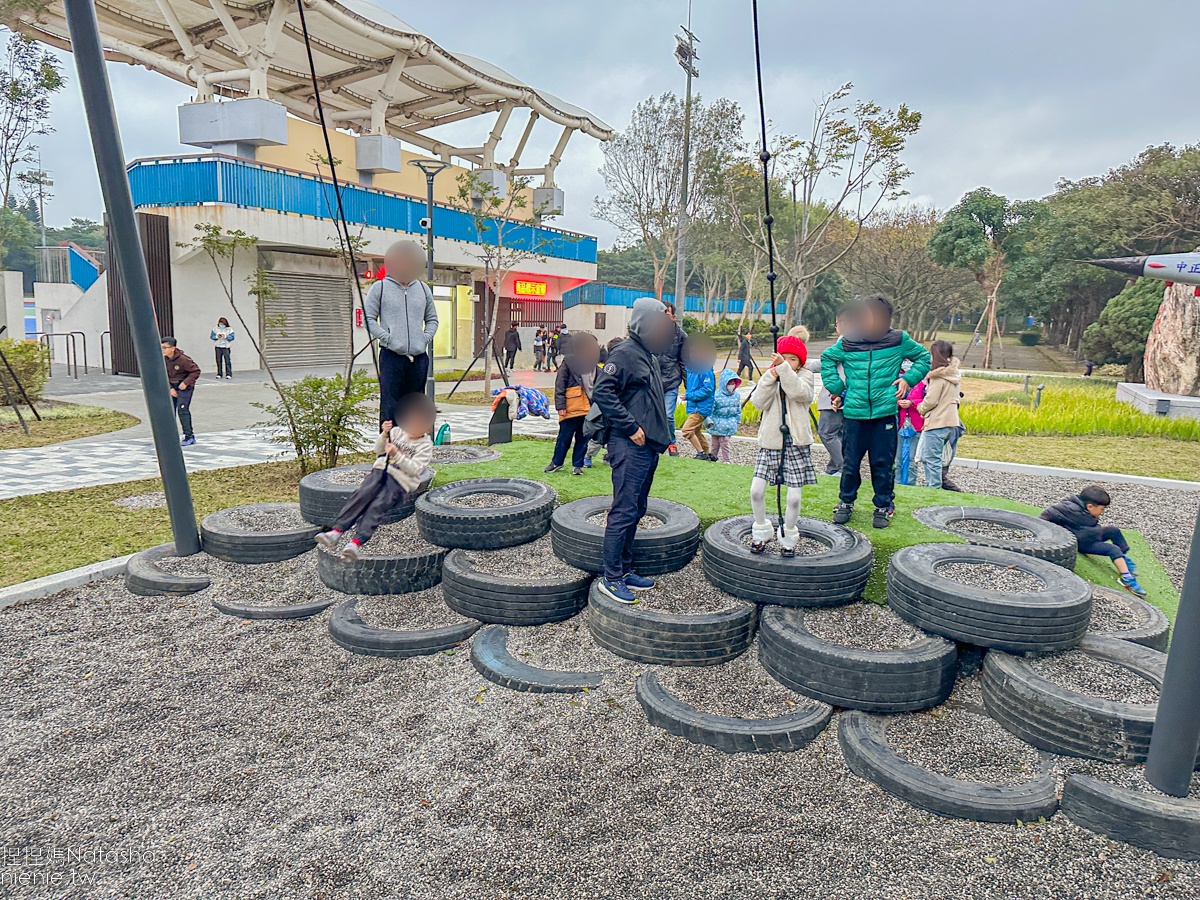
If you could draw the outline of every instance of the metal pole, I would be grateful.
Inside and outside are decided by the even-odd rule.
[[[1200,512],[1198,512],[1176,618],[1145,769],[1145,778],[1159,790],[1176,797],[1186,797],[1200,747]]]
[[[426,230],[427,252],[427,279],[431,292],[433,291],[434,271],[434,235],[433,224],[434,202],[434,178],[436,173],[426,172],[427,188],[427,226]],[[426,387],[426,392],[430,399],[435,399],[436,384],[435,379],[434,365],[435,357],[434,348],[432,344],[428,349],[428,367]],[[456,327],[457,323],[450,323],[450,327]]]
[[[122,282],[124,301],[138,364],[177,552],[188,556],[201,550],[187,475],[153,308],[152,297],[126,171],[95,10],[91,0],[64,0],[64,6],[101,187],[117,258],[109,263],[117,265]]]
[[[686,299],[686,233],[688,222],[687,206],[689,197],[690,142],[693,76],[697,73],[694,62],[696,58],[694,45],[695,39],[691,31],[691,3],[689,2],[687,27],[683,29],[686,35],[686,41],[676,38],[679,42],[676,52],[677,58],[687,74],[685,98],[682,172],[680,202],[677,225],[676,270],[674,297],[676,313],[681,322],[685,313]]]

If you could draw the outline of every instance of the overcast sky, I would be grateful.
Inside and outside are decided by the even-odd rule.
[[[922,128],[903,157],[914,174],[907,185],[913,199],[946,208],[965,192],[983,184],[1015,198],[1043,197],[1060,178],[1080,178],[1121,164],[1151,143],[1192,143],[1200,139],[1196,71],[1189,34],[1196,6],[1184,0],[1006,0],[1002,3],[973,0],[855,0],[840,3],[762,0],[760,8],[768,115],[780,131],[797,132],[810,122],[814,100],[847,80],[855,83],[855,95],[891,107],[904,102],[924,115]],[[621,130],[638,100],[669,89],[682,94],[684,75],[673,60],[673,32],[686,18],[687,0],[606,0],[602,2],[514,0],[498,3],[459,0],[419,3],[380,0],[382,5],[449,49],[484,58],[537,87],[584,107]],[[706,99],[724,95],[742,104],[749,124],[755,117],[750,0],[695,0],[692,27],[701,40],[698,89]],[[43,163],[57,184],[46,217],[53,226],[76,216],[100,218],[101,204],[71,59],[63,54],[70,85],[54,102],[54,133],[41,139]],[[196,151],[178,144],[175,108],[191,91],[165,77],[123,65],[109,66],[127,158]],[[567,213],[558,224],[599,235],[603,247],[615,237],[610,227],[591,218],[593,198],[602,192],[600,144],[576,134],[555,179],[566,192]],[[558,130],[543,122],[525,162],[545,158]],[[481,143],[492,117],[480,121],[477,143]]]

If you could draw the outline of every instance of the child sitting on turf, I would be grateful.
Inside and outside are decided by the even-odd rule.
[[[737,392],[741,384],[741,380],[731,369],[724,369],[721,374],[713,403],[713,410],[706,424],[711,440],[710,454],[724,462],[730,462],[730,440],[732,435],[736,434],[740,425],[742,404]]]
[[[315,541],[332,550],[346,530],[356,526],[355,537],[342,549],[341,558],[352,561],[359,558],[361,548],[370,538],[392,509],[419,486],[424,472],[433,457],[433,444],[430,435],[435,424],[436,412],[433,400],[423,393],[414,393],[403,396],[397,405],[395,427],[391,421],[382,422],[380,435],[376,442],[375,451],[378,455],[373,467],[342,509],[335,523],[329,530],[316,535]]]
[[[1111,503],[1110,495],[1103,489],[1095,485],[1087,487],[1076,496],[1067,498],[1041,512],[1041,518],[1065,528],[1076,535],[1079,553],[1106,556],[1112,559],[1119,574],[1122,586],[1132,593],[1140,597],[1146,596],[1146,592],[1136,578],[1137,567],[1129,555],[1129,547],[1120,529],[1113,526],[1101,526],[1098,521]]]
[[[813,439],[809,418],[809,408],[815,395],[814,373],[802,368],[807,359],[807,347],[799,338],[790,334],[780,338],[770,366],[762,375],[750,397],[750,402],[762,412],[758,433],[759,449],[751,486],[750,497],[754,521],[751,539],[751,553],[763,553],[768,542],[777,535],[766,517],[766,486],[783,484],[788,487],[784,523],[777,534],[782,556],[794,556],[799,534],[796,524],[799,516],[803,486],[818,484],[810,449]],[[782,431],[785,408],[788,435],[785,441]]]

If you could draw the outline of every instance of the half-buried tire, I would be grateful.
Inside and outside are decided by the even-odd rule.
[[[319,528],[306,522],[271,530],[259,530],[243,526],[240,521],[257,517],[301,520],[299,505],[292,503],[261,503],[241,506],[215,512],[203,518],[200,526],[203,549],[209,555],[225,561],[244,564],[258,564],[285,561],[313,549],[313,539]]]
[[[924,525],[962,537],[969,544],[1007,550],[1046,560],[1069,569],[1074,569],[1077,556],[1077,542],[1075,536],[1065,528],[1039,518],[1018,512],[982,507],[936,506],[917,509],[913,516]]]
[[[323,528],[332,526],[346,503],[373,466],[369,464],[356,464],[318,471],[304,476],[299,483],[299,501],[301,514],[305,520]],[[418,490],[397,504],[384,520],[382,525],[402,520],[413,513],[417,496],[427,490],[435,474],[433,469],[427,469]]]
[[[499,459],[500,455],[497,451],[489,447],[463,444],[442,444],[434,447],[432,464],[436,469],[448,465],[467,464],[492,461]]]
[[[418,498],[416,505],[417,522],[423,537],[431,543],[450,548],[481,550],[500,549],[533,541],[547,533],[557,495],[551,487],[542,483],[522,478],[485,478],[454,482],[434,489]],[[486,506],[490,494],[502,499],[506,505]],[[482,501],[480,506],[472,505],[475,500]]]
[[[1071,822],[1094,832],[1153,852],[1163,857],[1196,861],[1200,859],[1200,800],[1193,798],[1177,798],[1119,787],[1088,776],[1072,774],[1067,777],[1062,793],[1061,808]]]
[[[1170,635],[1170,623],[1163,612],[1146,601],[1126,593],[1093,585],[1093,617],[1090,624],[1090,633],[1131,642],[1163,652],[1167,651]],[[1120,616],[1120,623],[1105,627],[1097,625],[1096,614],[1107,605],[1118,607],[1129,614]]]
[[[693,510],[680,504],[656,498],[649,498],[646,517],[658,520],[661,524],[648,528],[639,528],[635,537],[633,551],[633,569],[640,574],[655,575],[676,571],[692,561],[700,542],[700,519]],[[600,496],[580,499],[558,507],[552,515],[550,533],[555,554],[569,564],[589,572],[598,573],[603,572],[603,545],[605,526],[590,519],[606,514],[611,504],[611,497]]]
[[[335,600],[327,599],[295,604],[278,605],[260,604],[242,604],[225,601],[214,598],[211,604],[221,613],[238,618],[254,620],[281,620],[307,618],[315,615],[332,606]]]
[[[579,613],[587,603],[591,574],[560,564],[563,574],[527,578],[516,571],[512,576],[498,576],[477,570],[472,564],[471,551],[453,550],[446,556],[442,572],[443,594],[447,605],[462,615],[490,623],[516,625],[535,625],[565,620]]]
[[[868,540],[850,529],[813,519],[800,518],[797,524],[801,540],[807,539],[828,548],[825,552],[787,557],[772,553],[752,554],[747,543],[753,523],[752,516],[740,516],[715,522],[705,532],[703,540],[703,565],[707,578],[721,590],[745,600],[767,604],[803,607],[832,606],[848,603],[860,597],[872,570],[873,550]]]
[[[767,607],[760,614],[759,659],[771,676],[789,689],[840,708],[882,712],[914,711],[938,705],[948,697],[954,684],[958,655],[955,644],[940,637],[926,636],[907,646],[884,650],[873,650],[843,646],[817,637],[805,627],[805,610]]]
[[[356,654],[398,658],[430,654],[452,648],[471,637],[480,626],[479,622],[471,621],[434,628],[402,630],[375,627],[365,624],[356,609],[357,598],[350,598],[334,609],[329,618],[330,636],[338,645]]]
[[[940,815],[985,822],[1012,823],[1050,817],[1058,807],[1055,781],[1047,775],[1019,785],[998,785],[952,778],[926,769],[906,759],[889,745],[886,734],[887,718],[856,711],[841,715],[838,735],[843,754],[851,771],[907,802]]]
[[[507,650],[507,629],[502,626],[491,626],[479,633],[472,642],[471,661],[478,672],[492,682],[515,691],[539,693],[574,693],[602,687],[604,672],[581,672],[555,671],[531,666],[516,659]]]
[[[174,595],[179,596],[191,594],[208,588],[211,583],[209,577],[176,575],[161,570],[157,565],[159,561],[177,556],[175,544],[167,543],[136,553],[127,562],[124,574],[125,587],[132,593],[144,596]]]

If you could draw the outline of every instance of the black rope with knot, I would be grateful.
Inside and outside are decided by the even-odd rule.
[[[771,323],[770,328],[773,341],[773,352],[777,352],[779,332],[776,310],[776,273],[774,269],[773,217],[770,210],[770,185],[769,164],[772,157],[767,145],[767,124],[764,99],[757,0],[752,0],[753,33],[757,90],[761,132],[761,148],[759,153],[762,169],[764,204],[763,222],[766,228],[768,261],[767,281],[769,286]],[[778,402],[781,415],[781,447],[777,478],[777,511],[781,533],[784,526],[782,491],[784,478],[786,449],[790,439],[786,408],[786,397],[777,379]]]

